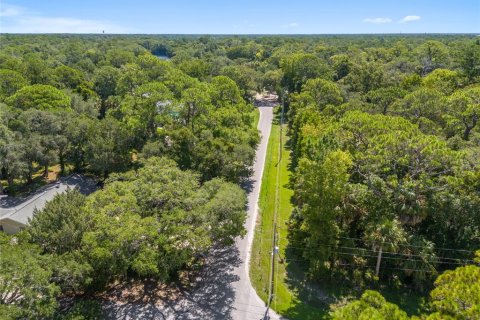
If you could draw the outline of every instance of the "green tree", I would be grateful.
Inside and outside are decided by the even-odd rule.
[[[445,126],[444,120],[442,116],[445,112],[446,102],[445,96],[440,92],[434,89],[426,88],[421,88],[409,94],[408,94],[402,99],[395,102],[391,107],[392,113],[406,118],[419,125],[422,130],[427,133],[434,133],[438,131],[438,129]]]
[[[280,66],[284,74],[282,85],[286,87],[289,92],[300,92],[302,86],[308,79],[321,78],[328,80],[331,80],[332,76],[332,71],[322,60],[313,54],[295,53],[281,60]]]
[[[345,54],[340,54],[330,57],[330,58],[332,66],[335,72],[335,76],[334,77],[337,81],[343,78],[348,75],[351,70],[353,64],[350,60],[349,56]]]
[[[406,313],[397,306],[397,305],[387,302],[381,294],[375,291],[367,290],[359,300],[352,301],[344,306],[334,309],[330,314],[332,319],[337,320],[365,320],[369,319],[388,320],[405,320],[409,319]]]
[[[420,71],[423,76],[431,72],[435,69],[445,67],[449,64],[449,54],[448,49],[445,44],[439,41],[433,40],[429,40],[415,49],[416,53],[419,60],[421,70]]]
[[[262,88],[270,92],[277,93],[280,97],[283,91],[281,84],[282,78],[283,78],[283,74],[281,70],[269,70],[263,74],[262,84]]]
[[[27,81],[21,74],[17,72],[12,70],[0,69],[0,101],[2,101],[16,92],[22,88],[27,85]]]
[[[29,165],[26,156],[24,141],[20,139],[10,130],[6,126],[0,125],[0,165],[5,176],[10,189],[13,189],[14,183],[14,179],[19,179],[27,175]]]
[[[377,277],[379,276],[382,253],[385,248],[388,252],[396,252],[399,250],[399,246],[406,241],[406,237],[405,232],[402,227],[399,221],[395,219],[389,220],[384,218],[379,222],[374,222],[367,226],[365,233],[365,238],[367,243],[371,244],[374,251],[378,251],[378,255],[377,260],[375,273]]]
[[[45,85],[37,84],[38,85],[26,86],[19,90],[13,95],[6,99],[6,103],[14,107],[24,110],[34,108],[34,109],[51,111],[70,110],[71,106],[70,105],[71,101],[68,95],[57,89],[49,85]]]
[[[27,53],[23,58],[25,66],[24,75],[26,78],[30,80],[29,82],[34,85],[37,84],[51,84],[51,75],[50,68],[47,61],[38,53]]]
[[[103,319],[103,315],[101,306],[99,302],[96,300],[81,299],[83,300],[77,300],[71,308],[65,312],[57,312],[53,318],[55,320],[99,320]]]
[[[130,270],[142,277],[153,277],[163,280],[167,280],[173,268],[178,268],[179,259],[181,264],[185,262],[181,257],[173,254],[168,255],[165,249],[166,236],[157,231],[162,230],[162,226],[154,217],[142,218],[135,214],[128,213],[113,218],[105,215],[96,215],[95,220],[96,227],[85,233],[82,239],[82,253],[93,268],[94,272],[93,286],[100,289],[110,281],[116,278],[126,277]],[[166,259],[161,257],[167,255]]]
[[[118,95],[132,94],[137,87],[142,85],[148,82],[148,78],[145,71],[143,70],[136,64],[131,63],[126,65],[122,66],[120,75],[118,79],[115,91]]]
[[[476,78],[476,77],[480,76],[480,52],[479,45],[474,43],[468,43],[460,48],[459,57],[459,63],[462,69],[464,74],[466,75],[469,82],[473,82]]]
[[[14,239],[0,233],[0,279],[0,312],[11,319],[19,318],[39,319],[47,317],[52,315],[57,307],[56,297],[59,292],[59,288],[54,284],[50,282],[53,271],[49,259],[40,255],[40,250],[36,246],[28,244],[16,244]]]
[[[308,106],[296,113],[292,129],[295,133],[294,145],[295,157],[299,157],[294,179],[295,187],[294,199],[298,208],[292,222],[299,231],[294,236],[307,243],[303,255],[311,261],[310,270],[314,276],[325,276],[324,272],[337,262],[346,261],[356,263],[355,259],[348,260],[340,254],[336,256],[332,252],[337,245],[352,247],[355,245],[337,238],[343,234],[366,239],[377,234],[380,238],[376,242],[378,248],[384,235],[388,235],[388,250],[396,251],[409,238],[409,231],[417,235],[424,234],[427,240],[441,246],[464,247],[474,239],[476,220],[472,210],[479,205],[474,189],[470,189],[467,185],[477,186],[471,173],[468,184],[457,170],[466,164],[460,154],[448,148],[445,141],[436,137],[422,134],[417,126],[402,118],[368,114],[360,112],[347,112],[337,121],[320,115]],[[414,254],[426,256],[417,267],[429,271],[435,271],[435,253],[426,251]],[[346,154],[352,163],[347,167],[341,159],[326,161],[334,151]],[[398,262],[388,261],[389,264],[407,268]],[[455,222],[448,226],[443,223],[447,218]],[[465,231],[456,230],[462,226],[466,227]],[[420,282],[429,279],[425,276]],[[463,199],[458,202],[452,199]],[[446,186],[445,181],[450,181]]]
[[[398,87],[385,87],[374,90],[371,90],[367,95],[367,101],[373,103],[376,111],[380,111],[382,114],[386,115],[389,108],[393,103],[399,99],[403,98],[407,93],[406,91]]]
[[[66,156],[67,161],[74,165],[74,170],[78,172],[80,171],[85,167],[88,156],[87,154],[90,140],[94,138],[93,134],[90,136],[90,132],[99,124],[99,120],[93,119],[83,115],[70,119],[65,129],[65,136],[69,144],[68,150]]]
[[[14,138],[13,132],[6,126],[0,123],[0,167],[8,174],[6,167],[7,168],[9,164],[7,161],[7,156],[9,153],[9,144],[13,142],[12,141]],[[1,183],[0,185],[0,195],[3,195],[4,193],[3,185]]]
[[[332,105],[337,106],[343,102],[343,98],[341,92],[339,88],[334,82],[318,78],[316,79],[311,79],[307,81],[302,89],[302,92],[305,93],[311,97],[319,110],[323,110],[327,105]]]
[[[197,254],[204,253],[215,244],[226,245],[233,243],[235,237],[244,233],[243,225],[245,218],[244,206],[246,199],[245,194],[238,186],[218,180],[209,181],[200,187],[198,174],[178,169],[172,160],[152,157],[143,162],[143,166],[136,171],[113,175],[107,181],[104,189],[93,194],[87,201],[86,209],[93,213],[95,225],[91,230],[85,233],[82,239],[82,250],[95,271],[95,284],[102,285],[114,278],[132,273],[142,277],[152,277],[164,280],[168,279],[180,268],[193,262]]]
[[[31,160],[44,167],[44,175],[48,176],[48,167],[52,164],[60,160],[62,173],[65,165],[66,147],[67,142],[64,135],[61,118],[62,116],[45,111],[30,109],[21,114],[19,119],[25,126],[22,133],[28,144],[28,148],[31,153]]]
[[[236,83],[231,79],[225,76],[217,76],[212,79],[211,84],[212,91],[211,92],[211,97],[213,105],[217,107],[221,107],[232,106],[241,103],[243,100],[239,89]]]
[[[133,52],[128,51],[117,48],[116,48],[109,50],[106,54],[106,60],[108,64],[108,65],[112,66],[116,68],[119,68],[126,64],[131,63],[134,61],[135,57]]]
[[[199,210],[203,216],[205,223],[209,225],[212,242],[218,244],[227,246],[233,244],[238,235],[245,235],[244,223],[246,218],[244,210],[244,205],[246,202],[245,192],[238,186],[234,184],[225,182],[220,179],[213,179],[205,183],[199,191],[200,197],[204,199],[204,203]]]
[[[67,66],[63,65],[57,67],[53,72],[55,81],[57,87],[64,88],[74,89],[76,88],[85,81],[84,74],[80,71],[74,68]]]
[[[386,81],[385,76],[384,66],[377,62],[362,62],[353,65],[350,72],[347,76],[343,78],[343,81],[350,86],[350,90],[355,92],[359,92],[366,93],[372,90],[378,89],[384,86]]]
[[[427,75],[423,80],[423,85],[428,88],[434,89],[446,95],[453,93],[460,85],[461,80],[460,76],[457,72],[446,69],[437,69]]]
[[[130,147],[130,140],[127,132],[123,126],[115,119],[107,117],[107,118],[99,122],[97,126],[90,126],[88,129],[88,143],[86,147],[86,161],[90,166],[93,171],[103,175],[106,178],[110,172],[119,170],[126,167],[131,162]]]
[[[467,266],[459,267],[454,270],[449,270],[440,275],[435,282],[435,288],[431,291],[430,296],[431,301],[430,305],[433,311],[437,313],[442,319],[450,317],[457,319],[478,319],[480,316],[480,267],[472,264]]]
[[[465,140],[469,140],[471,132],[477,125],[477,123],[480,119],[480,86],[476,86],[460,90],[458,90],[448,98],[447,106],[448,114],[454,117],[449,125],[454,127],[458,126],[462,128],[463,132],[462,137]]]
[[[469,265],[456,268],[455,270],[448,270],[438,277],[435,283],[435,287],[430,293],[430,297],[429,306],[432,313],[428,314],[422,314],[421,319],[435,320],[444,319],[462,319],[469,320],[477,319],[480,315],[480,267],[473,265]],[[341,320],[350,319],[408,319],[407,314],[396,305],[387,302],[381,294],[375,291],[366,290],[360,299],[352,301],[345,305],[340,307],[332,305],[330,314],[332,318]],[[411,319],[419,319],[417,316]]]
[[[102,107],[100,111],[100,116],[104,117],[107,110],[106,109],[107,107],[105,103],[108,97],[115,95],[116,92],[117,82],[120,76],[120,71],[113,67],[109,66],[105,66],[95,70],[93,80],[94,88],[95,92],[99,95],[102,101]]]
[[[122,102],[115,116],[124,122],[129,131],[133,133],[133,136],[138,137],[144,140],[153,136],[157,133],[157,127],[162,126],[166,118],[170,118],[172,113],[171,106],[174,98],[172,92],[163,84],[159,82],[151,82],[135,88],[132,96],[127,96]]]
[[[200,59],[187,59],[183,61],[177,67],[191,77],[196,78],[203,81],[211,74],[212,68],[212,64],[204,60]]]
[[[183,112],[183,116],[185,120],[187,126],[190,126],[193,133],[195,133],[195,123],[198,117],[203,116],[207,114],[211,106],[211,102],[210,97],[208,91],[204,90],[200,87],[195,88],[190,88],[186,90],[182,94],[182,100],[184,104]]]
[[[234,66],[227,66],[222,69],[221,72],[222,75],[226,76],[235,81],[241,92],[243,99],[248,102],[251,101],[258,88],[258,76],[254,69],[244,65],[236,65]]]
[[[346,195],[346,190],[345,186],[349,178],[349,170],[352,165],[352,160],[349,154],[339,150],[326,154],[324,159],[318,162],[314,162],[306,159],[302,159],[299,164],[298,170],[299,178],[296,180],[297,186],[295,194],[295,201],[301,210],[301,214],[304,219],[302,229],[307,230],[306,249],[303,254],[311,260],[311,270],[315,276],[322,275],[329,269],[329,263],[333,257],[333,253],[334,249],[337,244],[337,238],[340,232],[338,218],[341,213],[338,209]]]
[[[27,231],[32,241],[41,247],[45,252],[49,253],[64,254],[79,249],[83,233],[91,228],[92,222],[91,217],[84,211],[85,197],[79,191],[70,189],[66,192],[58,195],[51,201],[46,203],[45,207],[41,210],[35,210],[33,217],[29,222],[29,227]]]

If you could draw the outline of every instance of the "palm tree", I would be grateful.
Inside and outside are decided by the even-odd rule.
[[[367,243],[371,244],[374,251],[378,249],[378,253],[375,273],[378,278],[379,273],[381,261],[383,250],[386,250],[390,252],[397,252],[400,245],[406,241],[406,237],[405,232],[402,227],[400,222],[396,219],[388,220],[390,219],[382,219],[381,221],[375,222],[367,226],[366,234],[365,236]]]

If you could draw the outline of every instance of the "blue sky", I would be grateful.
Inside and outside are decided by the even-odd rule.
[[[102,33],[143,33],[208,34],[316,34],[351,33],[480,33],[480,0],[356,0],[315,1],[311,0],[249,0],[245,1],[211,0],[172,0],[168,1],[156,0],[81,0],[0,0],[0,33]]]

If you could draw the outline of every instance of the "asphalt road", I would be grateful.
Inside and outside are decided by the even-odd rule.
[[[173,294],[174,298],[166,298],[164,294],[156,295],[155,288],[143,288],[144,293],[132,300],[122,302],[104,301],[103,306],[104,314],[109,319],[198,319],[239,320],[280,319],[278,315],[270,311],[267,317],[265,304],[257,295],[251,284],[248,271],[250,255],[258,209],[258,203],[261,181],[265,160],[268,141],[270,134],[273,117],[273,107],[259,106],[260,116],[258,127],[261,133],[261,141],[258,147],[253,168],[253,174],[247,188],[249,192],[248,197],[248,215],[245,226],[248,234],[243,238],[238,238],[234,246],[216,250],[208,257],[205,266],[194,282],[192,287],[177,291]],[[124,290],[129,293],[129,287]]]
[[[273,107],[258,107],[260,113],[260,117],[258,125],[261,135],[261,141],[258,147],[253,168],[252,185],[248,197],[248,215],[246,223],[247,234],[243,239],[238,238],[236,242],[236,246],[239,252],[240,264],[234,268],[233,273],[238,276],[238,281],[234,282],[233,285],[235,296],[232,313],[232,318],[240,320],[247,319],[263,319],[255,314],[260,310],[265,310],[265,303],[259,298],[251,284],[249,274],[249,268],[250,254],[258,212],[258,203],[262,177],[267,149],[273,118]],[[270,319],[279,319],[279,317],[270,310]]]

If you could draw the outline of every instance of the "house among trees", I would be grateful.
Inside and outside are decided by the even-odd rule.
[[[60,179],[56,182],[48,185],[38,190],[33,194],[26,197],[18,198],[7,196],[0,198],[0,230],[8,234],[15,234],[24,228],[35,213],[35,209],[40,210],[45,206],[46,202],[51,201],[56,195],[64,192],[71,188],[75,188],[84,194],[89,194],[96,190],[96,184],[93,180],[78,174],[74,174]]]

